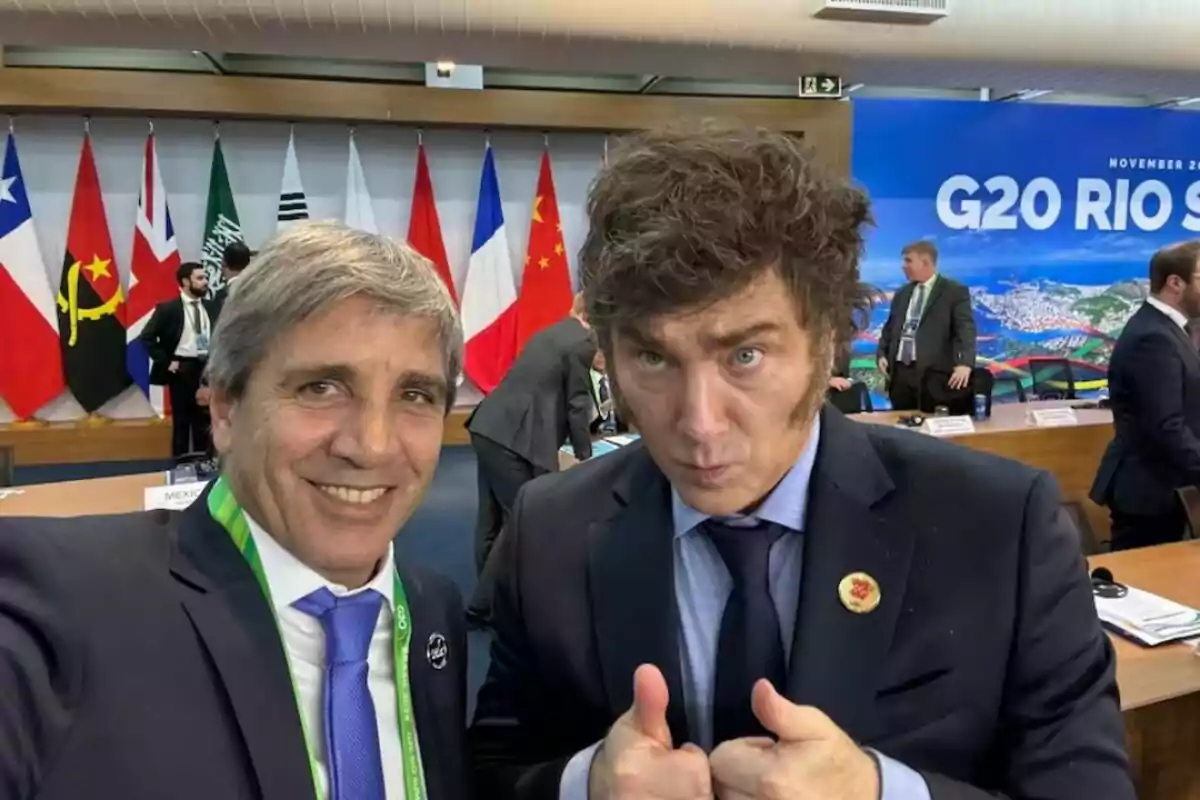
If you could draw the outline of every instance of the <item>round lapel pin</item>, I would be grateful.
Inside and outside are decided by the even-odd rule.
[[[428,662],[433,669],[438,670],[444,669],[448,662],[448,645],[444,636],[440,633],[434,632],[429,637],[426,648],[426,657]]]
[[[881,593],[879,585],[873,577],[864,572],[856,572],[846,575],[840,582],[838,588],[839,596],[843,605],[850,611],[857,614],[869,613],[877,608],[881,600]]]

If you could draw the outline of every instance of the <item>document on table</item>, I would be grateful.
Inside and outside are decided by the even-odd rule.
[[[1200,636],[1200,611],[1174,602],[1148,592],[1127,586],[1127,593],[1119,597],[1109,597],[1095,596],[1095,602],[1100,620],[1105,624],[1147,646],[1154,646],[1166,643]]]

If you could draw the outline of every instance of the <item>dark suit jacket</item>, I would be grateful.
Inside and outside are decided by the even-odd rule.
[[[185,323],[183,302],[180,296],[157,305],[151,317],[139,336],[140,340],[144,343],[151,359],[150,382],[157,385],[165,385],[169,378],[168,366],[173,359],[183,333]],[[203,299],[201,302],[208,315],[211,329],[215,324],[219,312],[214,300]]]
[[[212,311],[211,323],[214,329],[221,312],[229,296],[229,284],[225,283],[221,288],[216,291],[211,299]]]
[[[1165,314],[1146,303],[1130,319],[1115,345],[1108,368],[1110,400],[1114,420],[1115,436],[1105,452],[1090,494],[1094,501],[1128,514],[1154,515],[1168,513],[1177,502],[1174,489],[1200,484],[1200,356],[1187,333]]]
[[[917,364],[920,369],[941,369],[950,370],[957,366],[974,367],[976,358],[976,331],[969,290],[965,285],[940,274],[926,299],[925,308],[917,333]],[[880,335],[877,357],[886,357],[890,364],[895,364],[909,303],[916,285],[910,282],[894,294],[889,313]]]
[[[225,532],[209,516],[203,498],[185,512],[154,512],[70,519],[0,519],[0,797],[10,800],[77,800],[81,798],[134,798],[295,800],[313,796],[311,772],[287,666],[274,617],[250,569]],[[419,568],[400,566],[414,624],[409,667],[422,756],[431,800],[460,800],[469,796],[465,733],[466,648],[460,596],[450,581]],[[449,645],[449,663],[440,672],[429,665],[424,649],[434,631],[443,633]]]
[[[577,319],[569,317],[536,334],[528,341],[500,384],[478,404],[467,423],[470,432],[493,441],[547,471],[558,470],[557,453],[562,444],[569,439],[577,457],[582,460],[591,456],[589,429],[594,411],[590,370],[597,347],[589,333]]]
[[[818,706],[854,739],[922,772],[935,800],[983,800],[996,795],[1047,800],[1133,800],[1110,645],[1099,624],[1077,534],[1060,512],[1060,495],[1051,477],[1022,465],[910,432],[853,422],[826,408],[810,492],[796,630],[785,694],[796,703]],[[481,797],[554,800],[564,766],[573,754],[599,740],[632,702],[632,674],[641,662],[660,666],[670,689],[669,722],[676,745],[690,738],[682,698],[669,485],[642,446],[634,443],[619,452],[526,484],[496,552],[503,564],[496,594],[492,662],[479,696],[471,738]],[[840,605],[838,587],[842,577],[858,570],[877,578],[882,604],[871,614],[853,614]]]

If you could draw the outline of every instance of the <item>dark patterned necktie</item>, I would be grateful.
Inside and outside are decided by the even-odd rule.
[[[759,679],[766,678],[782,692],[787,673],[778,613],[770,593],[769,580],[769,554],[772,546],[785,531],[781,526],[765,523],[741,527],[710,520],[703,524],[703,529],[715,546],[732,577],[733,587],[723,613],[718,637],[713,714],[713,745],[740,737],[769,735],[754,716],[751,707],[751,690]]]

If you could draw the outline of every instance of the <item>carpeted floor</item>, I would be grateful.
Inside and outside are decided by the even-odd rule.
[[[473,539],[477,504],[477,483],[474,454],[470,447],[444,447],[438,470],[425,501],[397,539],[398,554],[453,578],[467,600],[475,586],[475,576]],[[17,467],[14,477],[16,485],[89,478],[166,469],[168,465],[160,462],[108,462],[93,464]],[[473,706],[475,692],[487,669],[487,636],[473,632],[471,636],[469,660],[469,713]]]

